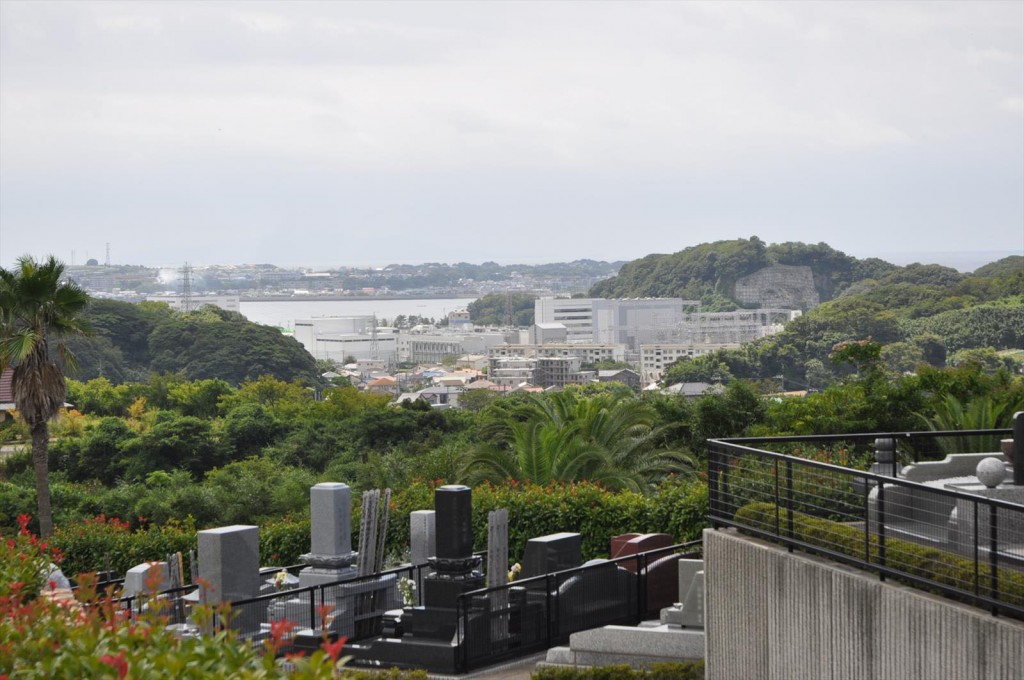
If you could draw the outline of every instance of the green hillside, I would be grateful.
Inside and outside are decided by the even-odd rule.
[[[747,344],[735,350],[720,351],[673,367],[665,379],[667,383],[717,376],[753,379],[784,379],[789,387],[821,389],[845,375],[865,367],[845,360],[835,351],[841,343],[871,341],[878,349],[875,363],[894,373],[910,372],[924,363],[935,367],[979,363],[992,370],[1004,367],[1019,371],[1014,351],[1024,349],[1024,268],[1012,266],[994,263],[978,270],[984,275],[962,274],[945,266],[916,264],[893,268],[879,278],[864,279],[846,287],[836,299],[826,302],[788,324],[782,332]]]
[[[72,339],[69,344],[80,364],[76,378],[85,380],[106,376],[111,382],[144,381],[153,373],[175,373],[191,380],[219,378],[235,385],[262,375],[270,375],[282,380],[314,380],[317,374],[314,360],[297,340],[283,336],[277,329],[250,322],[240,314],[209,306],[187,314],[174,311],[162,303],[146,302],[137,304],[94,298],[85,316],[92,330],[92,336]]]
[[[590,291],[590,296],[611,298],[628,297],[680,297],[686,299],[700,299],[709,311],[725,311],[738,308],[733,292],[737,280],[772,265],[809,266],[812,272],[814,284],[821,301],[831,300],[859,280],[881,278],[899,267],[875,258],[860,260],[832,248],[825,243],[811,244],[792,242],[769,245],[754,236],[748,239],[738,239],[701,244],[670,255],[654,254],[626,263],[615,277],[597,283]]]

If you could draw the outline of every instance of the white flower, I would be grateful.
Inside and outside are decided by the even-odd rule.
[[[412,606],[414,602],[414,594],[417,589],[416,582],[409,578],[403,578],[398,581],[397,586],[403,601],[403,605],[408,606]]]
[[[288,575],[285,570],[281,570],[274,575],[273,584],[276,590],[280,590],[284,588],[287,584],[287,579]]]

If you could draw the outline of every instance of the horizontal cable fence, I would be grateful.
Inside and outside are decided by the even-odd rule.
[[[709,441],[709,514],[713,526],[733,526],[747,533],[873,571],[882,578],[891,577],[1002,614],[1024,619],[1024,505],[984,495],[989,492],[972,475],[977,462],[1000,451],[999,440],[1010,436],[1010,429],[948,433],[942,432],[719,440]],[[984,453],[941,461],[948,452],[962,450]],[[901,457],[914,465],[908,469],[901,461]],[[877,461],[872,452],[876,445],[880,454]]]

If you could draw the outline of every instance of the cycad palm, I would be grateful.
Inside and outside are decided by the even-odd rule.
[[[487,443],[471,451],[467,459],[467,477],[472,481],[513,479],[538,483],[584,480],[598,481],[610,487],[639,490],[668,473],[692,469],[692,461],[684,452],[674,449],[657,448],[654,444],[662,428],[656,427],[656,415],[650,407],[634,398],[603,394],[587,398],[564,391],[551,395],[539,396],[533,395],[503,418],[488,424],[481,433]]]
[[[41,263],[26,255],[18,260],[17,266],[9,270],[0,267],[0,369],[13,368],[12,386],[16,407],[30,428],[40,527],[40,532],[44,537],[52,533],[53,522],[48,479],[48,422],[58,413],[66,397],[66,385],[61,366],[73,366],[74,359],[63,342],[66,336],[83,333],[85,329],[79,316],[90,301],[87,293],[73,282],[61,282],[64,266],[52,256]],[[51,354],[50,340],[57,341]]]
[[[948,394],[935,405],[934,416],[928,417],[919,413],[915,414],[931,431],[984,430],[1009,427],[1014,413],[1024,407],[1024,400],[1009,392],[999,396],[993,395],[986,395],[975,398],[966,403],[954,396]],[[939,447],[945,454],[992,451],[998,442],[994,442],[992,436],[983,435],[944,437],[938,440]]]

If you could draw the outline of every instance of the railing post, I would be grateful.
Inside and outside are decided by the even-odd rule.
[[[719,481],[718,451],[715,442],[709,443],[709,456],[708,460],[709,466],[709,504],[711,515],[712,527],[718,529],[718,524],[716,520],[719,515],[719,491],[718,487]]]
[[[864,475],[863,480],[864,493],[863,494],[863,513],[865,528],[865,562],[870,566],[870,531],[871,527],[870,522],[870,481],[868,477]]]
[[[787,524],[788,536],[790,540],[787,544],[787,550],[792,553],[794,549],[792,542],[794,535],[794,511],[793,488],[793,479],[792,460],[787,458],[786,463],[787,504]]]
[[[549,649],[553,645],[552,622],[553,617],[552,602],[552,575],[548,573],[545,577],[546,607],[546,618],[547,622],[546,631],[546,642]]]
[[[775,490],[775,535],[780,536],[780,505],[781,501],[780,496],[779,471],[778,459],[773,459]],[[685,596],[681,592],[680,597]]]
[[[646,615],[646,610],[647,560],[645,554],[638,554],[635,559],[636,561],[637,585],[637,597],[636,624],[640,623]]]
[[[879,543],[879,562],[882,567],[886,566],[885,520],[885,484],[883,480],[879,480],[878,487],[879,493],[878,493],[877,516]],[[880,581],[885,581],[885,575],[884,571],[879,571]]]
[[[998,553],[997,530],[997,508],[995,504],[990,504],[989,551],[990,575],[991,580],[990,587],[990,595],[993,600],[999,600],[998,571]],[[998,615],[998,606],[993,604],[992,611],[993,615]]]
[[[980,573],[979,550],[980,543],[979,528],[979,517],[980,509],[977,499],[974,502],[973,531],[974,544],[973,548],[974,558],[974,590],[975,596],[980,596]]]
[[[323,593],[323,585],[321,585],[315,590],[310,592],[309,602],[310,604],[309,612],[310,620],[310,630],[316,630],[317,628],[315,615],[316,609],[316,592],[319,591],[321,604],[324,600]]]
[[[1020,486],[1024,486],[1024,411],[1017,411],[1013,417],[1012,433],[1013,443],[1013,480],[1015,485]]]

